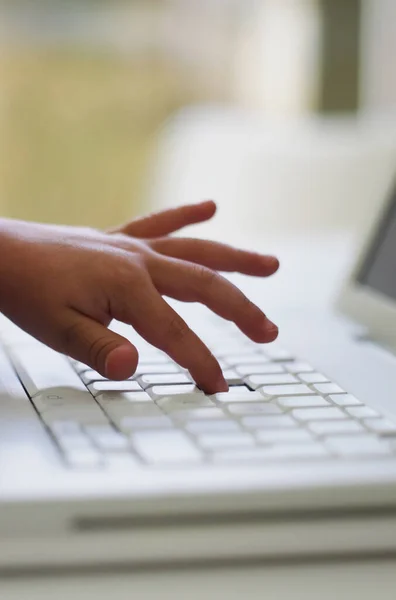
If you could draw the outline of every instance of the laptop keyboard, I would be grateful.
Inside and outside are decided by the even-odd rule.
[[[13,364],[39,416],[54,440],[66,464],[71,468],[108,469],[127,469],[133,465],[160,466],[214,465],[303,461],[395,456],[396,447],[396,424],[364,404],[311,365],[300,360],[277,343],[266,346],[255,345],[235,332],[221,330],[221,334],[211,331],[204,340],[218,358],[230,387],[230,392],[207,396],[195,386],[188,373],[163,354],[142,340],[128,336],[139,348],[140,360],[137,372],[130,380],[119,382],[109,381],[82,363],[70,360],[39,344],[15,346],[11,353]]]

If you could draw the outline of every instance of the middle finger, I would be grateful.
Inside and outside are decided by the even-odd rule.
[[[222,243],[206,240],[187,238],[172,238],[159,238],[150,242],[150,247],[160,254],[170,257],[184,260],[203,265],[209,268],[220,271],[237,272],[249,275],[258,276],[269,276],[275,273],[279,267],[279,262],[277,258],[270,256],[243,250]]]
[[[216,272],[202,266],[176,259],[166,258],[154,260],[150,268],[150,274],[154,284],[161,294],[186,302],[199,302],[205,305],[218,315],[227,320],[232,321],[252,340],[259,343],[271,342],[278,336],[278,329],[255,304],[250,301],[237,287]]]

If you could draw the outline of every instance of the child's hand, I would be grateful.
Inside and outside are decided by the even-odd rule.
[[[201,302],[225,319],[232,321],[251,339],[260,343],[273,341],[277,336],[277,329],[246,296],[216,271],[234,271],[257,276],[269,276],[279,268],[275,258],[235,249],[215,242],[167,237],[173,232],[187,225],[207,220],[214,215],[216,208],[212,201],[170,210],[137,220],[114,232],[104,233],[90,229],[42,225],[9,220],[0,221],[0,311],[28,332],[53,348],[85,363],[110,379],[126,379],[136,371],[139,353],[129,341],[107,329],[113,318],[128,324],[153,345],[169,354],[180,365],[189,370],[196,383],[209,394],[228,389],[217,360],[174,310],[163,300],[162,295],[188,302]]]

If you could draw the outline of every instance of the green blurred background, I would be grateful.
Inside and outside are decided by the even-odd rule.
[[[143,197],[147,167],[158,127],[169,114],[188,101],[188,95],[173,75],[172,70],[156,61],[135,61],[96,52],[62,47],[53,51],[21,52],[9,53],[3,67],[7,85],[6,116],[4,124],[5,158],[3,177],[3,212],[18,218],[105,226],[127,218],[141,209],[139,198]]]
[[[281,107],[285,117],[314,112],[353,112],[359,109],[361,6],[360,0],[210,0],[78,1],[25,2],[14,0],[0,5],[1,139],[2,143],[0,211],[4,215],[26,219],[86,224],[103,227],[115,224],[147,209],[145,191],[150,182],[152,159],[163,124],[183,106],[207,103],[254,108],[270,115],[274,107]],[[259,18],[275,18],[279,26],[280,10],[295,15],[303,42],[309,41],[309,63],[298,83],[260,95],[246,78],[246,61],[250,61],[251,82],[257,84],[264,75],[261,64],[251,65],[255,51],[253,41],[260,38],[260,30],[253,31]],[[270,56],[276,70],[277,52],[276,41]],[[299,94],[297,102],[292,102],[294,92]]]

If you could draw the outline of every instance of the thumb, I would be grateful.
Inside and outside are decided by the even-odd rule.
[[[68,318],[68,322],[62,326],[62,333],[61,351],[75,359],[86,364],[109,379],[116,380],[128,379],[136,370],[138,362],[138,351],[127,339],[111,331],[103,325],[92,319],[73,311]]]

